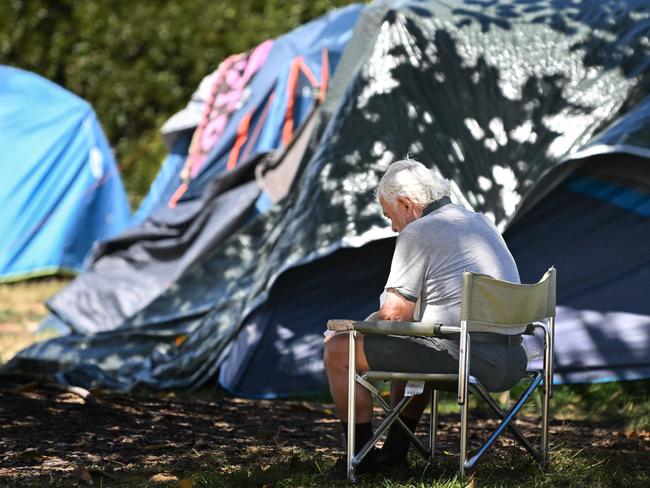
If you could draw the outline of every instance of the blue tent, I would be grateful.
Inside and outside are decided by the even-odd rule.
[[[15,356],[4,370],[54,371],[60,380],[84,386],[129,389],[143,384],[157,388],[191,388],[216,382],[236,395],[269,398],[319,392],[327,389],[322,360],[322,332],[329,318],[361,319],[375,309],[388,272],[394,237],[373,196],[376,184],[390,162],[408,152],[452,181],[452,197],[491,217],[504,233],[525,282],[535,281],[553,263],[558,270],[558,304],[555,381],[571,383],[650,378],[650,312],[646,282],[650,272],[650,62],[645,44],[650,26],[649,3],[589,0],[582,3],[501,1],[490,5],[469,0],[426,2],[378,0],[362,10],[318,110],[280,158],[269,165],[255,160],[241,162],[231,171],[223,171],[229,148],[216,145],[208,161],[170,215],[152,215],[142,227],[113,240],[93,266],[47,304],[58,320],[72,328],[70,335],[34,345]],[[285,197],[266,212],[251,212],[258,194],[246,172],[263,166],[269,175],[288,160],[298,161]],[[190,197],[204,185],[201,201]],[[527,341],[532,357],[538,346]],[[223,136],[235,137],[235,126]]]
[[[505,238],[517,261],[523,282],[533,282],[551,262],[561,271],[558,282],[558,342],[556,346],[556,367],[558,379],[563,382],[598,382],[650,378],[648,359],[650,320],[647,281],[650,259],[649,226],[650,204],[648,160],[633,154],[605,153],[578,161],[574,172],[549,193],[545,198],[508,229]]]
[[[352,5],[332,12],[274,40],[264,42],[247,54],[230,56],[212,78],[200,83],[211,89],[200,112],[212,114],[216,107],[228,113],[227,123],[217,139],[203,120],[192,135],[192,109],[187,117],[172,117],[179,122],[171,138],[168,123],[162,129],[171,152],[127,231],[97,247],[87,270],[48,305],[55,315],[76,331],[91,333],[113,329],[143,309],[165,291],[195,262],[202,259],[225,239],[260,214],[268,213],[272,199],[264,183],[258,184],[256,170],[274,149],[288,150],[304,130],[305,120],[315,120],[316,107],[321,105],[330,74],[334,72],[363,6]],[[291,169],[273,167],[267,174],[282,173],[285,193],[298,167],[297,160]],[[247,94],[231,105],[219,105],[219,94],[229,101],[242,92]],[[191,150],[197,143],[202,157],[196,164],[189,164],[196,153]],[[193,178],[186,182],[179,176],[185,167]],[[232,76],[223,76],[221,85],[218,76],[224,66]],[[251,77],[245,74],[252,64],[258,68]],[[265,53],[263,60],[252,61],[260,51]],[[245,80],[246,84],[228,82],[232,78]]]
[[[123,230],[129,219],[129,207],[114,159],[94,112],[88,103],[57,85],[35,74],[6,66],[0,66],[0,177],[0,207],[2,211],[0,222],[0,281],[11,281],[63,271],[79,271],[94,241],[107,238]]]
[[[363,6],[358,3],[333,11],[265,44],[271,46],[262,65],[247,84],[241,99],[232,112],[220,138],[213,144],[201,169],[188,183],[187,191],[182,195],[182,201],[196,200],[215,177],[228,171],[229,161],[238,165],[261,154],[279,149],[287,144],[287,117],[290,112],[293,130],[288,131],[291,136],[302,124],[317,103],[319,94],[327,88],[327,81],[335,70]],[[163,162],[160,172],[132,221],[133,226],[140,224],[158,208],[166,205],[182,184],[180,173],[188,155],[192,135],[205,108],[204,103],[214,79],[214,73],[204,79],[186,108],[172,117],[161,129],[171,153]],[[266,211],[267,205],[262,202],[262,209]],[[241,146],[237,144],[238,138],[242,140]],[[237,148],[233,155],[233,145]],[[244,121],[246,129],[242,131]]]

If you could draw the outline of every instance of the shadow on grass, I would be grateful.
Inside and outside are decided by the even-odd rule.
[[[494,487],[517,487],[521,486],[536,487],[577,486],[603,487],[618,486],[647,486],[650,479],[646,469],[648,457],[630,459],[629,454],[616,453],[612,454],[588,452],[579,446],[566,446],[556,448],[552,455],[551,465],[545,473],[537,464],[519,452],[489,457],[478,468],[471,478],[475,480],[475,486]],[[193,487],[324,487],[350,486],[392,488],[448,488],[465,486],[456,477],[457,459],[449,455],[431,470],[424,461],[411,459],[411,469],[407,472],[396,472],[364,478],[354,485],[344,480],[333,478],[328,472],[333,466],[332,462],[324,462],[315,456],[303,453],[271,465],[243,467],[226,474],[208,473],[197,473],[192,477]]]
[[[259,487],[263,486],[286,487],[323,487],[352,486],[349,482],[332,473],[334,461],[312,454],[302,452],[270,465],[251,465],[242,467],[227,474],[205,473],[197,473],[192,479],[194,487]],[[455,480],[455,473],[446,469],[441,473],[435,473],[423,463],[419,463],[407,472],[400,471],[363,477],[353,486],[366,487],[401,487],[425,485],[430,486],[460,486]],[[443,483],[437,485],[439,479]]]

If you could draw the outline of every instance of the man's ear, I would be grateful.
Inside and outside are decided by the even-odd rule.
[[[411,201],[408,197],[401,196],[397,196],[396,201],[397,204],[402,206],[408,211],[413,208],[413,205]]]

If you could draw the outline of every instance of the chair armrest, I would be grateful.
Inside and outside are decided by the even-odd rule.
[[[523,335],[534,335],[534,330],[537,329],[541,329],[545,331],[547,328],[546,324],[543,322],[534,322],[527,325],[526,329],[523,333]]]
[[[395,321],[388,321],[384,320],[376,321],[331,320],[327,324],[328,329],[339,332],[355,330],[367,334],[418,336],[432,337],[447,334],[456,334],[460,331],[460,327],[445,326],[441,324],[436,324],[417,322]]]

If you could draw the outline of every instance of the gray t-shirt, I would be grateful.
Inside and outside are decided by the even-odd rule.
[[[489,219],[483,215],[449,203],[407,225],[398,236],[389,276],[385,288],[393,289],[413,302],[420,298],[420,314],[413,319],[457,326],[460,322],[460,310],[462,286],[462,274],[466,270],[489,275],[502,280],[519,283],[519,276],[515,262],[501,235]]]

